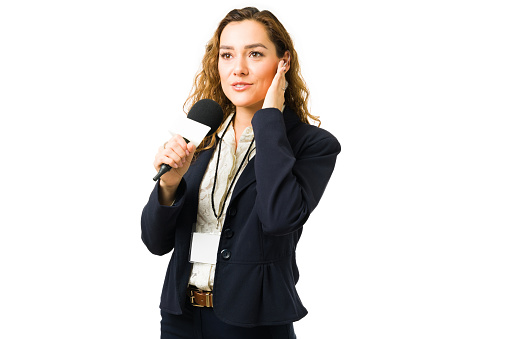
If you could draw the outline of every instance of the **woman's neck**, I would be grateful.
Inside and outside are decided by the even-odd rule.
[[[236,143],[237,147],[241,136],[246,128],[251,126],[251,121],[253,117],[257,110],[252,109],[244,107],[236,107],[236,113],[234,117],[233,126],[234,127]]]

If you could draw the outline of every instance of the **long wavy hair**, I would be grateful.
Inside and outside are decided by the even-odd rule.
[[[219,24],[212,38],[206,46],[205,54],[202,60],[202,67],[195,77],[191,93],[184,104],[184,111],[187,112],[197,101],[207,98],[218,102],[224,111],[223,123],[231,113],[235,111],[235,105],[227,98],[222,89],[218,67],[220,38],[223,30],[229,23],[247,20],[253,20],[262,24],[265,28],[270,39],[276,47],[277,57],[282,58],[285,52],[289,51],[291,67],[285,74],[288,86],[285,92],[285,105],[294,110],[302,122],[309,124],[311,119],[320,124],[319,117],[311,115],[308,108],[309,91],[301,74],[297,52],[295,51],[291,37],[277,18],[269,11],[265,10],[261,11],[253,7],[248,7],[241,9],[235,9],[229,12]],[[197,149],[196,154],[215,145],[218,135],[214,133],[204,139]]]

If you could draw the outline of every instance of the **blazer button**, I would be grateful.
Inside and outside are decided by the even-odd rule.
[[[228,239],[232,238],[234,233],[230,228],[227,228],[223,230],[223,232],[224,236]]]
[[[224,260],[229,260],[231,256],[231,252],[227,249],[223,249],[221,252],[221,255]]]
[[[230,217],[231,216],[235,216],[237,212],[238,211],[234,208],[231,208],[229,212]]]

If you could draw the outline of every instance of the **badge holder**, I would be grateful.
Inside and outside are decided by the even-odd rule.
[[[189,261],[192,263],[197,263],[216,264],[218,247],[219,248],[220,234],[214,234],[194,232],[192,233]]]

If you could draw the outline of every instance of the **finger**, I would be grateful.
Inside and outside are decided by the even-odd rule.
[[[165,145],[163,152],[164,153],[168,155],[172,152],[173,152],[177,153],[179,157],[184,158],[189,155],[188,147],[186,142],[185,142],[183,138],[179,139],[170,139]]]
[[[156,155],[154,162],[154,166],[157,170],[163,163],[175,168],[182,167],[185,160],[185,154],[182,150],[180,151],[184,156],[184,157],[182,157],[175,152],[174,150],[168,148],[164,149],[163,150],[161,146],[160,151]]]
[[[164,151],[163,153],[169,156],[172,154],[176,154],[179,158],[185,159],[185,158],[187,155],[187,147],[184,149],[183,150],[180,144],[171,144],[171,146],[167,147]]]
[[[163,162],[174,168],[178,168],[183,166],[182,158],[180,158],[177,154],[173,153],[169,153],[171,154],[163,154],[162,157],[162,162]]]
[[[288,70],[288,65],[282,60],[281,60],[278,66],[279,66],[278,68],[278,72],[279,72],[284,76]]]
[[[176,136],[171,137],[168,141],[164,143],[163,147],[166,148],[173,148],[177,145],[178,145],[183,149],[185,150],[187,148],[187,144],[183,137],[179,135],[174,135]]]
[[[183,150],[186,150],[187,148],[187,143],[182,136],[177,134],[174,138],[175,142],[177,142]]]
[[[165,144],[166,148],[173,149],[177,152],[177,149],[181,149],[185,154],[185,155],[189,155],[188,147],[187,143],[183,137],[179,135],[175,135]],[[179,155],[184,156],[179,152],[178,151]]]
[[[193,154],[196,150],[196,146],[191,142],[187,144],[187,149],[186,149],[188,153],[187,155]]]
[[[278,65],[278,70],[275,76],[274,80],[276,87],[277,85],[278,90],[285,90],[285,85],[286,81],[285,77],[286,67],[283,60],[281,60]]]
[[[158,171],[163,164],[165,164],[173,168],[178,168],[178,164],[176,163],[170,158],[164,155],[157,155],[154,161],[154,168]]]
[[[164,159],[167,157],[164,154],[165,151],[164,146],[160,146],[158,149],[158,151],[155,156],[154,159],[154,166],[157,170],[164,162]]]

